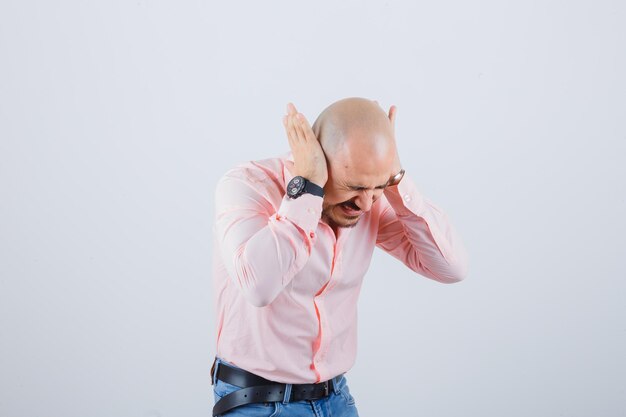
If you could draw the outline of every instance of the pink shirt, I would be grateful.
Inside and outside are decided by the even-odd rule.
[[[467,253],[457,233],[444,213],[421,194],[407,173],[397,187],[388,187],[354,228],[339,228],[337,239],[331,228],[320,220],[323,198],[307,194],[295,199],[285,197],[286,185],[292,177],[284,164],[287,157],[245,163],[227,172],[219,181],[216,192],[216,212],[214,266],[214,284],[217,313],[217,357],[270,380],[285,383],[312,383],[327,380],[347,371],[354,365],[357,346],[357,302],[364,275],[368,268],[375,245],[401,261],[416,273],[443,283],[453,283],[463,279],[467,272]]]

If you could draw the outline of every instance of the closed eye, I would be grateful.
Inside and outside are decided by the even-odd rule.
[[[349,189],[353,191],[360,191],[369,190],[370,188],[362,186],[348,186]],[[385,189],[387,186],[387,184],[382,184],[384,185],[380,185],[373,188],[375,189]]]

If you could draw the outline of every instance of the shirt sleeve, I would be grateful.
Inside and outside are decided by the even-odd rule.
[[[468,268],[468,254],[458,234],[445,213],[421,194],[410,177],[406,174],[398,186],[388,187],[385,191],[381,210],[377,240],[377,246],[389,253],[414,271],[428,278],[444,283],[452,283],[460,281],[466,277]]]
[[[216,216],[215,231],[221,256],[231,280],[251,304],[261,307],[270,304],[307,262],[316,239],[316,231],[322,209],[322,198],[307,193],[294,200],[285,196],[280,200],[280,193],[285,193],[281,186],[265,174],[231,171],[218,182],[216,193]],[[276,207],[271,201],[280,201],[280,205]]]

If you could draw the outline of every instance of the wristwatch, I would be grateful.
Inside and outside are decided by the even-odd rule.
[[[301,176],[294,176],[289,182],[287,186],[287,196],[292,199],[295,199],[306,193],[312,194],[320,197],[324,197],[324,192],[322,187],[309,181]]]
[[[391,177],[390,178],[387,184],[387,186],[394,186],[399,184],[403,177],[405,173],[405,169],[401,169],[397,174]]]

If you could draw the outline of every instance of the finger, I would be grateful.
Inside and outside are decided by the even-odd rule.
[[[285,130],[289,145],[292,151],[295,145],[293,140],[290,134],[287,126],[285,126]]]
[[[303,120],[305,120],[305,116],[300,113],[297,113],[297,114],[294,121],[295,125],[295,129],[298,135],[299,140],[304,141],[306,141],[307,137],[306,133],[305,132],[303,124]]]
[[[295,143],[294,140],[294,134],[293,129],[290,122],[290,116],[286,115],[284,116],[283,117],[283,123],[288,140],[291,147],[293,147]]]
[[[389,118],[391,123],[393,124],[395,121],[396,113],[397,109],[395,105],[392,105],[389,110]]]
[[[288,118],[288,134],[295,145],[297,143],[301,140],[299,140],[295,125],[295,115],[289,115]]]
[[[302,121],[301,119],[302,124],[302,128],[306,139],[309,140],[317,140],[317,139],[306,117],[302,116]]]
[[[289,102],[287,105],[287,113],[291,115],[292,114],[297,113],[297,111],[293,103]]]

